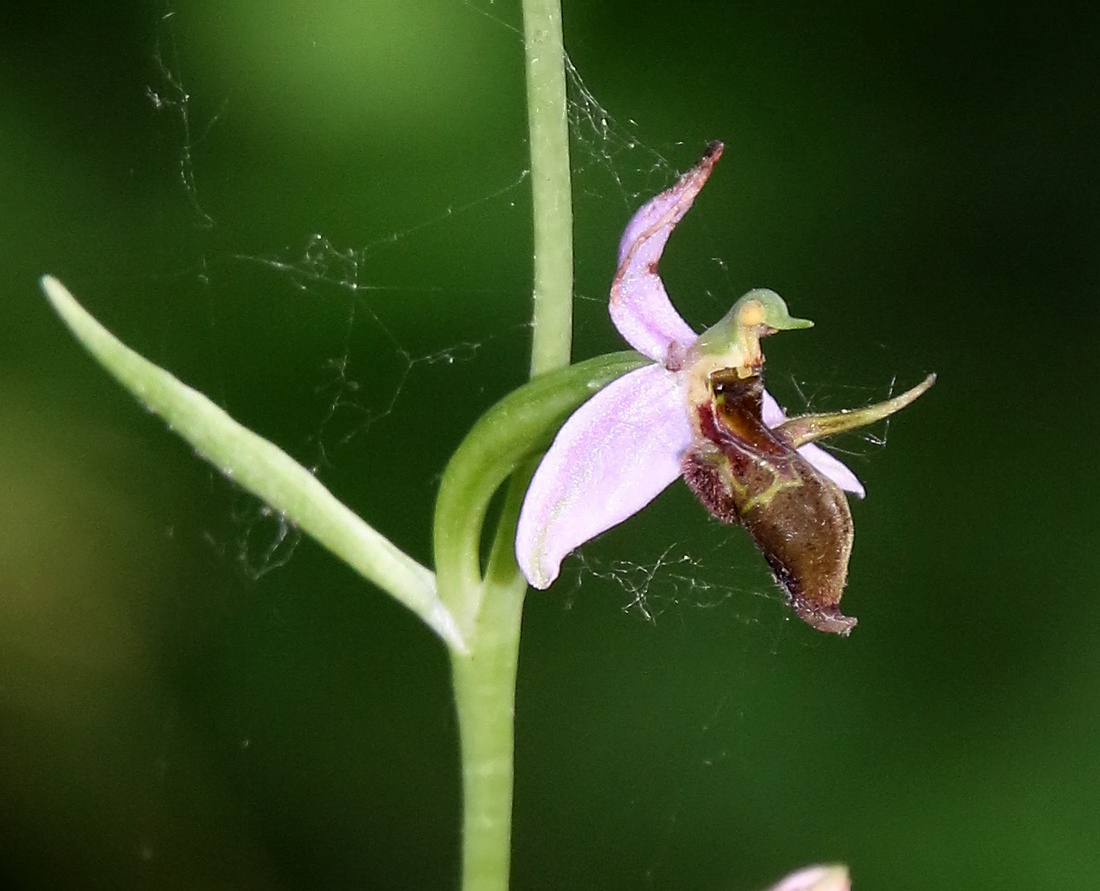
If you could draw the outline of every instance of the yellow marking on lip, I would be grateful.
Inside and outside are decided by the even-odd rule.
[[[780,492],[793,488],[801,487],[804,483],[800,478],[786,479],[771,464],[766,465],[773,476],[773,480],[765,490],[756,495],[748,496],[749,488],[733,476],[728,462],[719,465],[720,472],[727,489],[731,494],[745,500],[737,504],[737,510],[742,515],[754,509],[761,507],[767,507]]]

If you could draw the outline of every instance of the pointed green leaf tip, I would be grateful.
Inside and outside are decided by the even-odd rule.
[[[174,431],[193,446],[198,454],[245,490],[251,492],[370,581],[410,609],[455,652],[467,653],[467,646],[448,607],[437,596],[435,574],[415,561],[339,501],[312,473],[277,446],[244,427],[213,402],[123,344],[84,309],[57,279],[45,275],[41,280],[42,288],[61,318],[91,355],[145,406],[165,420]]]

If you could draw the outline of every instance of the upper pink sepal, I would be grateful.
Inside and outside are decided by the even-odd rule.
[[[627,225],[620,243],[618,269],[611,288],[610,312],[616,327],[631,346],[654,361],[664,363],[671,343],[687,348],[695,341],[696,335],[673,307],[656,268],[672,230],[691,207],[696,196],[707,180],[723,149],[720,141],[711,144],[703,158],[672,187],[642,206]]]

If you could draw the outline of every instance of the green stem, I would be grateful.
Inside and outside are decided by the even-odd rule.
[[[476,653],[470,656],[452,655],[452,672],[462,749],[463,797],[463,891],[506,891],[509,885],[513,772],[513,731],[515,687],[522,609],[526,583],[520,575],[508,584],[487,585],[485,605],[479,625],[480,644]]]
[[[532,377],[570,364],[573,274],[572,213],[565,64],[560,0],[523,0],[524,35],[526,62],[529,135],[531,162],[534,255]]]
[[[527,583],[517,570],[514,555],[514,530],[530,473],[517,473],[510,486],[481,593],[483,602],[476,631],[477,647],[469,657],[452,651],[452,670],[462,747],[464,802],[464,837],[463,891],[503,891],[509,886],[513,784],[515,690],[523,604]]]
[[[510,865],[514,696],[523,600],[527,585],[516,565],[514,551],[516,523],[532,469],[530,454],[545,447],[562,421],[578,406],[607,383],[650,360],[630,351],[596,358],[541,376],[518,389],[486,412],[463,441],[449,463],[440,486],[435,515],[435,558],[441,597],[451,610],[470,645],[467,653],[452,649],[452,671],[462,750],[464,802],[463,891],[506,891]],[[509,473],[512,477],[483,580],[480,568],[482,522],[492,496]]]
[[[531,470],[531,464],[515,472],[498,527],[486,574],[478,592],[471,591],[471,573],[458,573],[455,578],[457,601],[475,604],[471,650],[466,656],[452,651],[453,678],[462,750],[464,802],[463,891],[506,891],[509,884],[513,777],[513,735],[515,685],[523,601],[527,586],[512,556],[516,522]],[[560,0],[523,0],[523,7],[533,211],[533,296],[531,378],[569,366],[571,349],[573,272],[572,215],[564,52]],[[476,560],[477,544],[465,560],[467,567]],[[442,577],[448,574],[436,561]],[[437,534],[441,528],[437,509]]]

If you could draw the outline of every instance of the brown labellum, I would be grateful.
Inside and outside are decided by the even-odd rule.
[[[847,636],[858,620],[843,615],[838,607],[844,588],[853,538],[853,526],[846,499],[838,487],[810,465],[784,437],[782,429],[770,430],[762,420],[762,381],[758,375],[741,380],[732,369],[710,375],[714,398],[698,407],[700,428],[704,438],[684,458],[684,478],[706,507],[720,520],[746,526],[801,620],[820,630]]]
[[[683,460],[684,478],[707,508],[723,522],[743,524],[755,540],[798,616],[818,630],[847,636],[858,621],[841,613],[839,607],[846,579],[853,538],[852,520],[844,493],[801,456],[797,449],[806,443],[882,420],[913,402],[935,383],[935,374],[893,399],[856,410],[796,417],[770,429],[762,419],[763,381],[758,373],[742,377],[734,367],[712,372],[707,379],[710,397],[696,407],[700,436]]]

